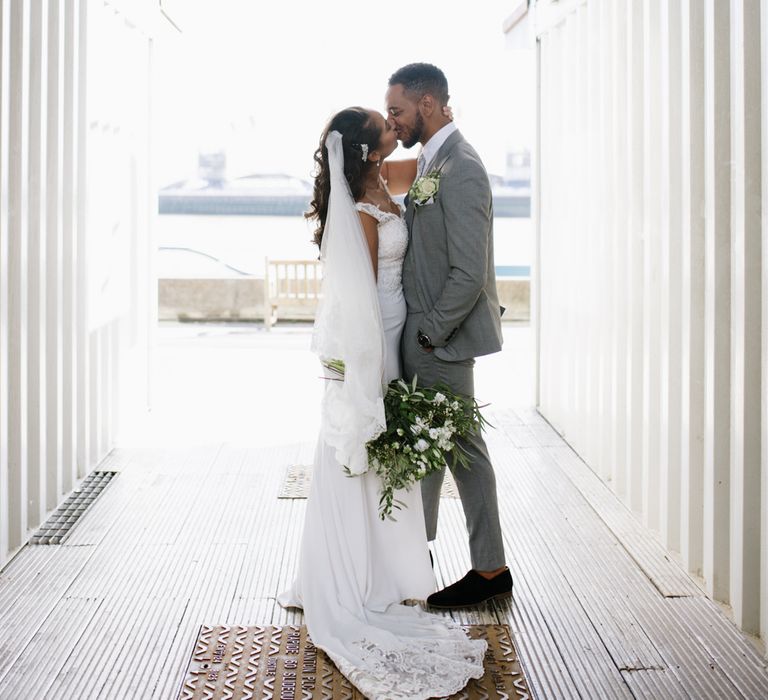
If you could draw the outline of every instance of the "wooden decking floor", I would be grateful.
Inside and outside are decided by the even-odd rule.
[[[250,444],[223,441],[196,443],[193,431],[178,445],[115,449],[98,468],[119,472],[61,545],[25,546],[0,573],[0,700],[176,698],[200,624],[298,624],[302,615],[278,607],[274,597],[293,580],[306,500],[277,498],[287,464],[311,464],[313,445],[306,429],[298,442],[271,442],[259,436]],[[768,674],[764,658],[697,586],[534,410],[501,408],[492,413],[488,442],[497,472],[504,536],[515,585],[512,602],[453,615],[464,624],[503,622],[509,624],[536,698],[768,698]],[[449,582],[465,573],[469,560],[460,501],[443,498],[435,554],[438,582]]]
[[[221,444],[181,448],[118,449],[100,467],[120,472],[62,545],[27,546],[5,568],[0,579],[0,698],[175,698],[199,624],[294,624],[302,618],[275,605],[275,596],[293,577],[306,501],[276,498],[286,464],[311,462],[311,443],[259,448]],[[516,585],[513,602],[453,616],[464,623],[508,622],[537,698],[768,698],[768,676],[764,661],[715,604],[638,528],[634,547],[621,545],[613,533],[631,526],[633,516],[607,504],[609,497],[591,473],[534,411],[496,411],[488,441],[498,474],[506,546]],[[436,558],[439,581],[449,581],[466,572],[468,559],[460,501],[443,498]]]

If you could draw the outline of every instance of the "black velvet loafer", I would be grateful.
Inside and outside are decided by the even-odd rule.
[[[497,600],[509,598],[512,594],[513,583],[510,571],[507,569],[491,579],[487,579],[474,570],[470,570],[461,580],[427,597],[427,604],[432,607],[440,609],[452,609],[476,606],[491,600]]]

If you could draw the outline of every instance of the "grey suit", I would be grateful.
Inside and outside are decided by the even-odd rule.
[[[415,374],[425,386],[443,382],[455,391],[470,396],[474,395],[473,367],[475,357],[500,351],[502,343],[500,312],[495,281],[493,246],[493,213],[489,180],[480,158],[459,132],[455,130],[439,149],[429,170],[440,169],[442,175],[435,202],[417,207],[409,201],[405,215],[409,231],[409,245],[403,267],[403,286],[408,312],[402,338],[403,375],[410,380]],[[469,453],[470,469],[456,468],[454,476],[465,512],[473,569],[494,570],[504,565],[505,559],[498,510],[495,477],[483,437],[478,435],[462,444]],[[444,470],[421,481],[428,538],[434,539],[437,526],[440,488],[444,477]],[[431,352],[423,349],[416,342],[419,329],[428,335],[435,349]]]

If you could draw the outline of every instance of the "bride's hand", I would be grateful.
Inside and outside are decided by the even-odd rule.
[[[446,105],[442,108],[442,112],[445,117],[446,117],[451,121],[455,120],[454,119],[452,108],[448,105]]]

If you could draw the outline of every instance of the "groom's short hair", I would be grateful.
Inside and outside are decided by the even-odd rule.
[[[405,91],[414,95],[419,99],[426,94],[430,94],[442,104],[447,104],[449,99],[448,84],[444,73],[434,65],[426,63],[411,63],[394,72],[389,80],[389,86],[401,84]]]

